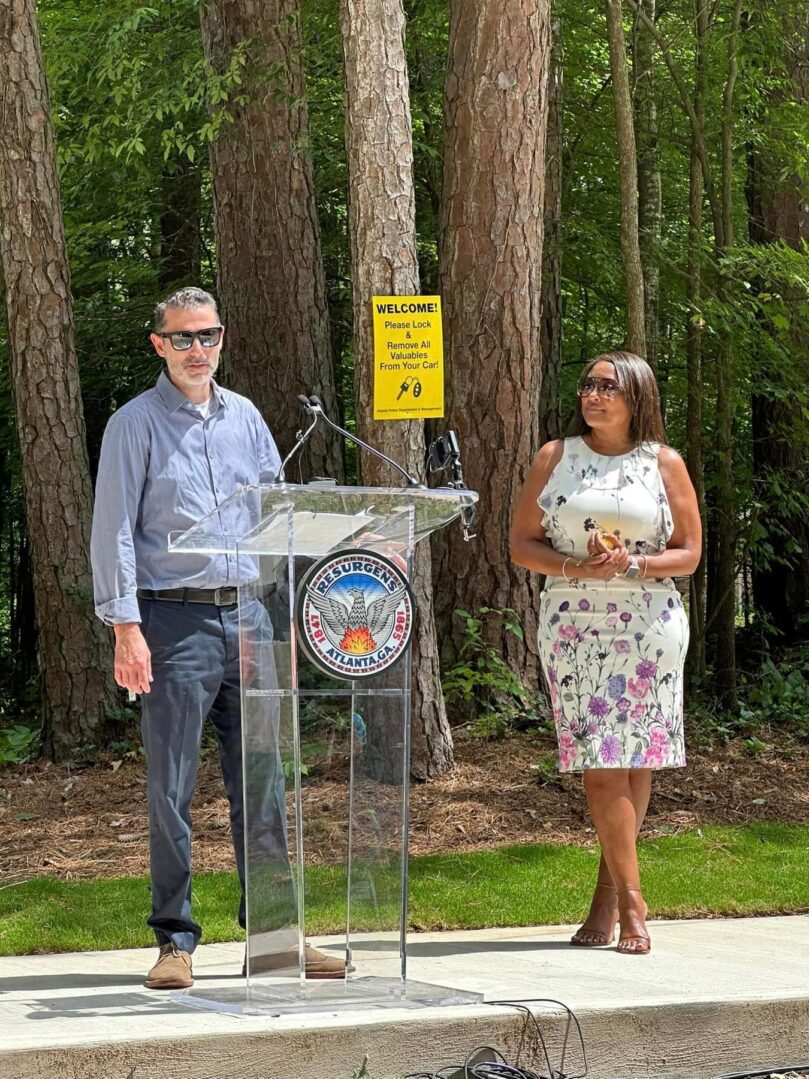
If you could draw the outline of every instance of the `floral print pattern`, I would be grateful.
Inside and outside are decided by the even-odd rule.
[[[684,661],[688,644],[688,620],[672,580],[614,578],[610,583],[586,579],[578,583],[550,577],[540,603],[538,640],[543,668],[548,684],[558,738],[560,771],[577,771],[589,768],[675,768],[685,764],[682,706]],[[639,447],[620,458],[595,455],[581,438],[566,439],[563,455],[539,498],[547,537],[555,549],[577,558],[587,556],[587,533],[595,528],[611,532],[633,553],[654,553],[664,548],[673,528],[670,509],[657,464],[658,446]]]

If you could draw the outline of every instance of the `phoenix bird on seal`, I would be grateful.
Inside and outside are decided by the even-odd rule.
[[[343,601],[335,597],[323,596],[307,585],[308,599],[321,616],[323,629],[332,644],[344,652],[362,654],[373,652],[378,647],[377,640],[383,643],[388,639],[392,630],[397,608],[407,591],[405,587],[399,587],[393,592],[376,599],[367,606],[364,591],[358,588],[347,588],[347,594],[353,598],[350,607]]]

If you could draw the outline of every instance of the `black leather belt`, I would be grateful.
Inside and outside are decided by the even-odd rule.
[[[144,599],[182,603],[210,604],[219,607],[235,606],[238,599],[236,587],[229,586],[213,589],[182,588],[157,590],[137,588],[137,596]]]

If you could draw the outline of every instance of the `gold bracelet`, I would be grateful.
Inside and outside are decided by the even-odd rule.
[[[643,572],[640,576],[641,581],[647,579],[648,569],[648,558],[644,555],[640,555],[639,557],[643,558],[644,562]]]

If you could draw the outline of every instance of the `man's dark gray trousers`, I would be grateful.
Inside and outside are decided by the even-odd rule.
[[[148,921],[161,945],[170,941],[179,948],[193,953],[202,931],[191,912],[191,811],[204,721],[209,714],[217,736],[222,773],[229,803],[234,852],[242,893],[238,915],[241,926],[245,924],[245,841],[250,849],[251,864],[274,864],[282,878],[289,875],[284,798],[284,776],[277,735],[278,708],[268,703],[261,750],[250,770],[250,834],[245,836],[244,824],[239,645],[239,608],[140,598],[141,628],[151,653],[153,680],[150,693],[142,696],[142,734],[147,766],[152,902],[152,915]],[[260,677],[265,686],[275,685],[271,623],[263,606],[257,600],[241,606],[245,638],[251,641],[249,662],[261,664]]]

